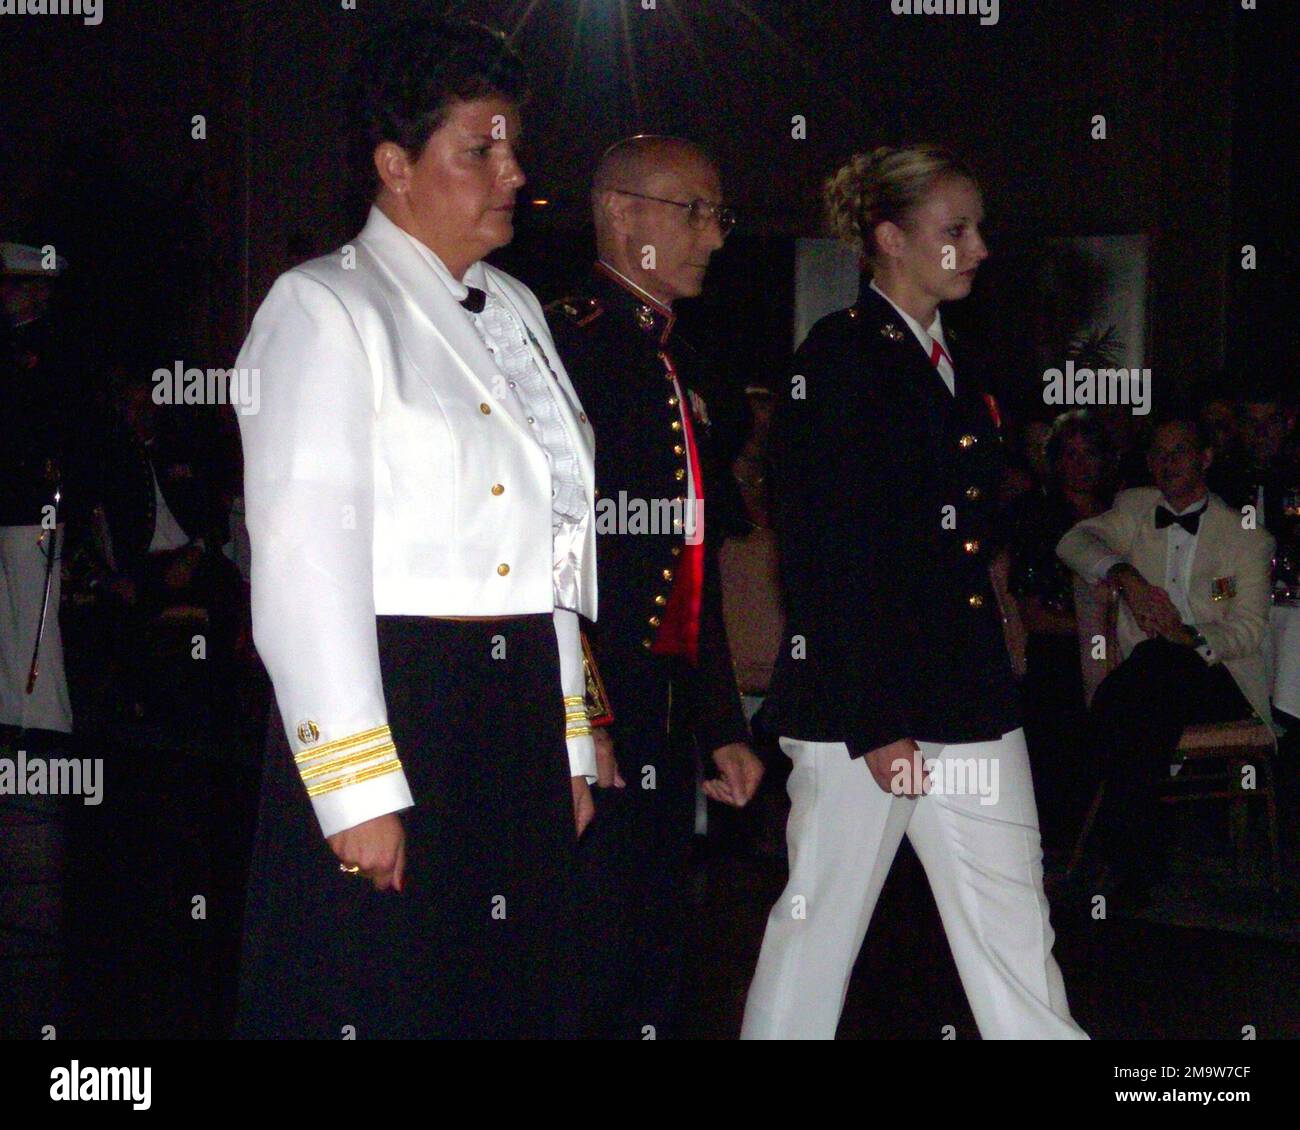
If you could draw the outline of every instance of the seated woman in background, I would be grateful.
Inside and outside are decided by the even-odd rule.
[[[1025,632],[1023,695],[1025,727],[1044,842],[1051,848],[1067,842],[1073,812],[1086,802],[1090,785],[1071,743],[1080,732],[1086,708],[1073,596],[1073,576],[1055,553],[1056,542],[1077,522],[1107,510],[1111,500],[1106,485],[1107,445],[1099,425],[1086,410],[1074,410],[1056,417],[1045,440],[1046,479],[1042,487],[1017,498],[1009,508],[1011,532],[1010,594],[1014,597]]]

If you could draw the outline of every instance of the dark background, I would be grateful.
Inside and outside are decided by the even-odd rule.
[[[1294,175],[1289,98],[1295,43],[1279,0],[1145,4],[1106,0],[1002,0],[998,24],[983,27],[976,16],[893,16],[888,0],[798,3],[775,0],[660,0],[647,12],[638,0],[505,0],[444,6],[511,31],[533,74],[527,196],[552,202],[520,213],[516,243],[497,257],[548,300],[582,275],[590,256],[586,184],[598,153],[631,131],[675,132],[700,140],[716,154],[745,223],[716,259],[705,296],[684,313],[688,328],[732,355],[748,380],[771,375],[789,344],[792,236],[819,234],[818,186],[837,164],[861,147],[929,138],[947,142],[976,166],[985,187],[993,255],[969,312],[995,341],[1017,317],[1015,286],[996,285],[997,255],[1007,263],[1044,234],[1150,233],[1149,354],[1158,393],[1189,387],[1228,362],[1252,371],[1289,363],[1295,340],[1287,310]],[[108,353],[129,346],[147,362],[229,366],[258,302],[281,270],[345,242],[364,218],[345,202],[342,141],[346,122],[338,93],[349,44],[371,18],[401,6],[394,0],[268,2],[105,0],[102,24],[86,27],[78,17],[0,17],[4,96],[0,103],[0,238],[56,246],[74,265],[62,287],[63,325],[91,371]],[[1256,245],[1259,269],[1240,270],[1240,246]],[[1105,114],[1108,139],[1091,139],[1091,115]],[[1005,372],[1001,392],[1012,391],[1033,374]],[[192,115],[206,116],[207,140],[191,139]],[[806,117],[807,140],[791,139],[792,115]]]

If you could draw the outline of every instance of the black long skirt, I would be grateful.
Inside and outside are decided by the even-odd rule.
[[[406,891],[377,893],[367,880],[343,873],[322,835],[290,754],[277,711],[273,710],[246,909],[236,1036],[247,1038],[541,1038],[568,1036],[574,1029],[573,977],[580,959],[572,883],[575,841],[557,648],[549,614],[496,621],[460,622],[414,617],[378,617],[379,652],[390,728],[416,803],[402,815],[407,845]]]

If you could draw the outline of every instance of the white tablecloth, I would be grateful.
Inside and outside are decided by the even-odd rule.
[[[1294,717],[1300,717],[1300,606],[1276,604],[1271,608],[1269,641],[1272,648],[1272,661],[1273,679],[1272,698],[1274,707]]]

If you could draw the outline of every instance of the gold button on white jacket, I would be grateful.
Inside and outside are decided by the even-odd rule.
[[[351,245],[293,269],[278,279],[259,310],[235,366],[257,383],[257,410],[238,416],[244,450],[246,518],[252,553],[252,611],[255,643],[273,682],[285,729],[325,836],[413,803],[388,730],[377,648],[375,615],[492,616],[554,613],[564,696],[584,693],[577,612],[594,620],[597,608],[594,523],[589,518],[578,551],[578,609],[554,609],[551,470],[469,317],[405,233],[374,207],[366,226]],[[487,265],[487,288],[515,309],[558,384],[556,400],[580,462],[589,510],[594,500],[594,438],[531,290],[510,276]],[[595,779],[594,748],[588,736],[569,739],[571,773]]]

